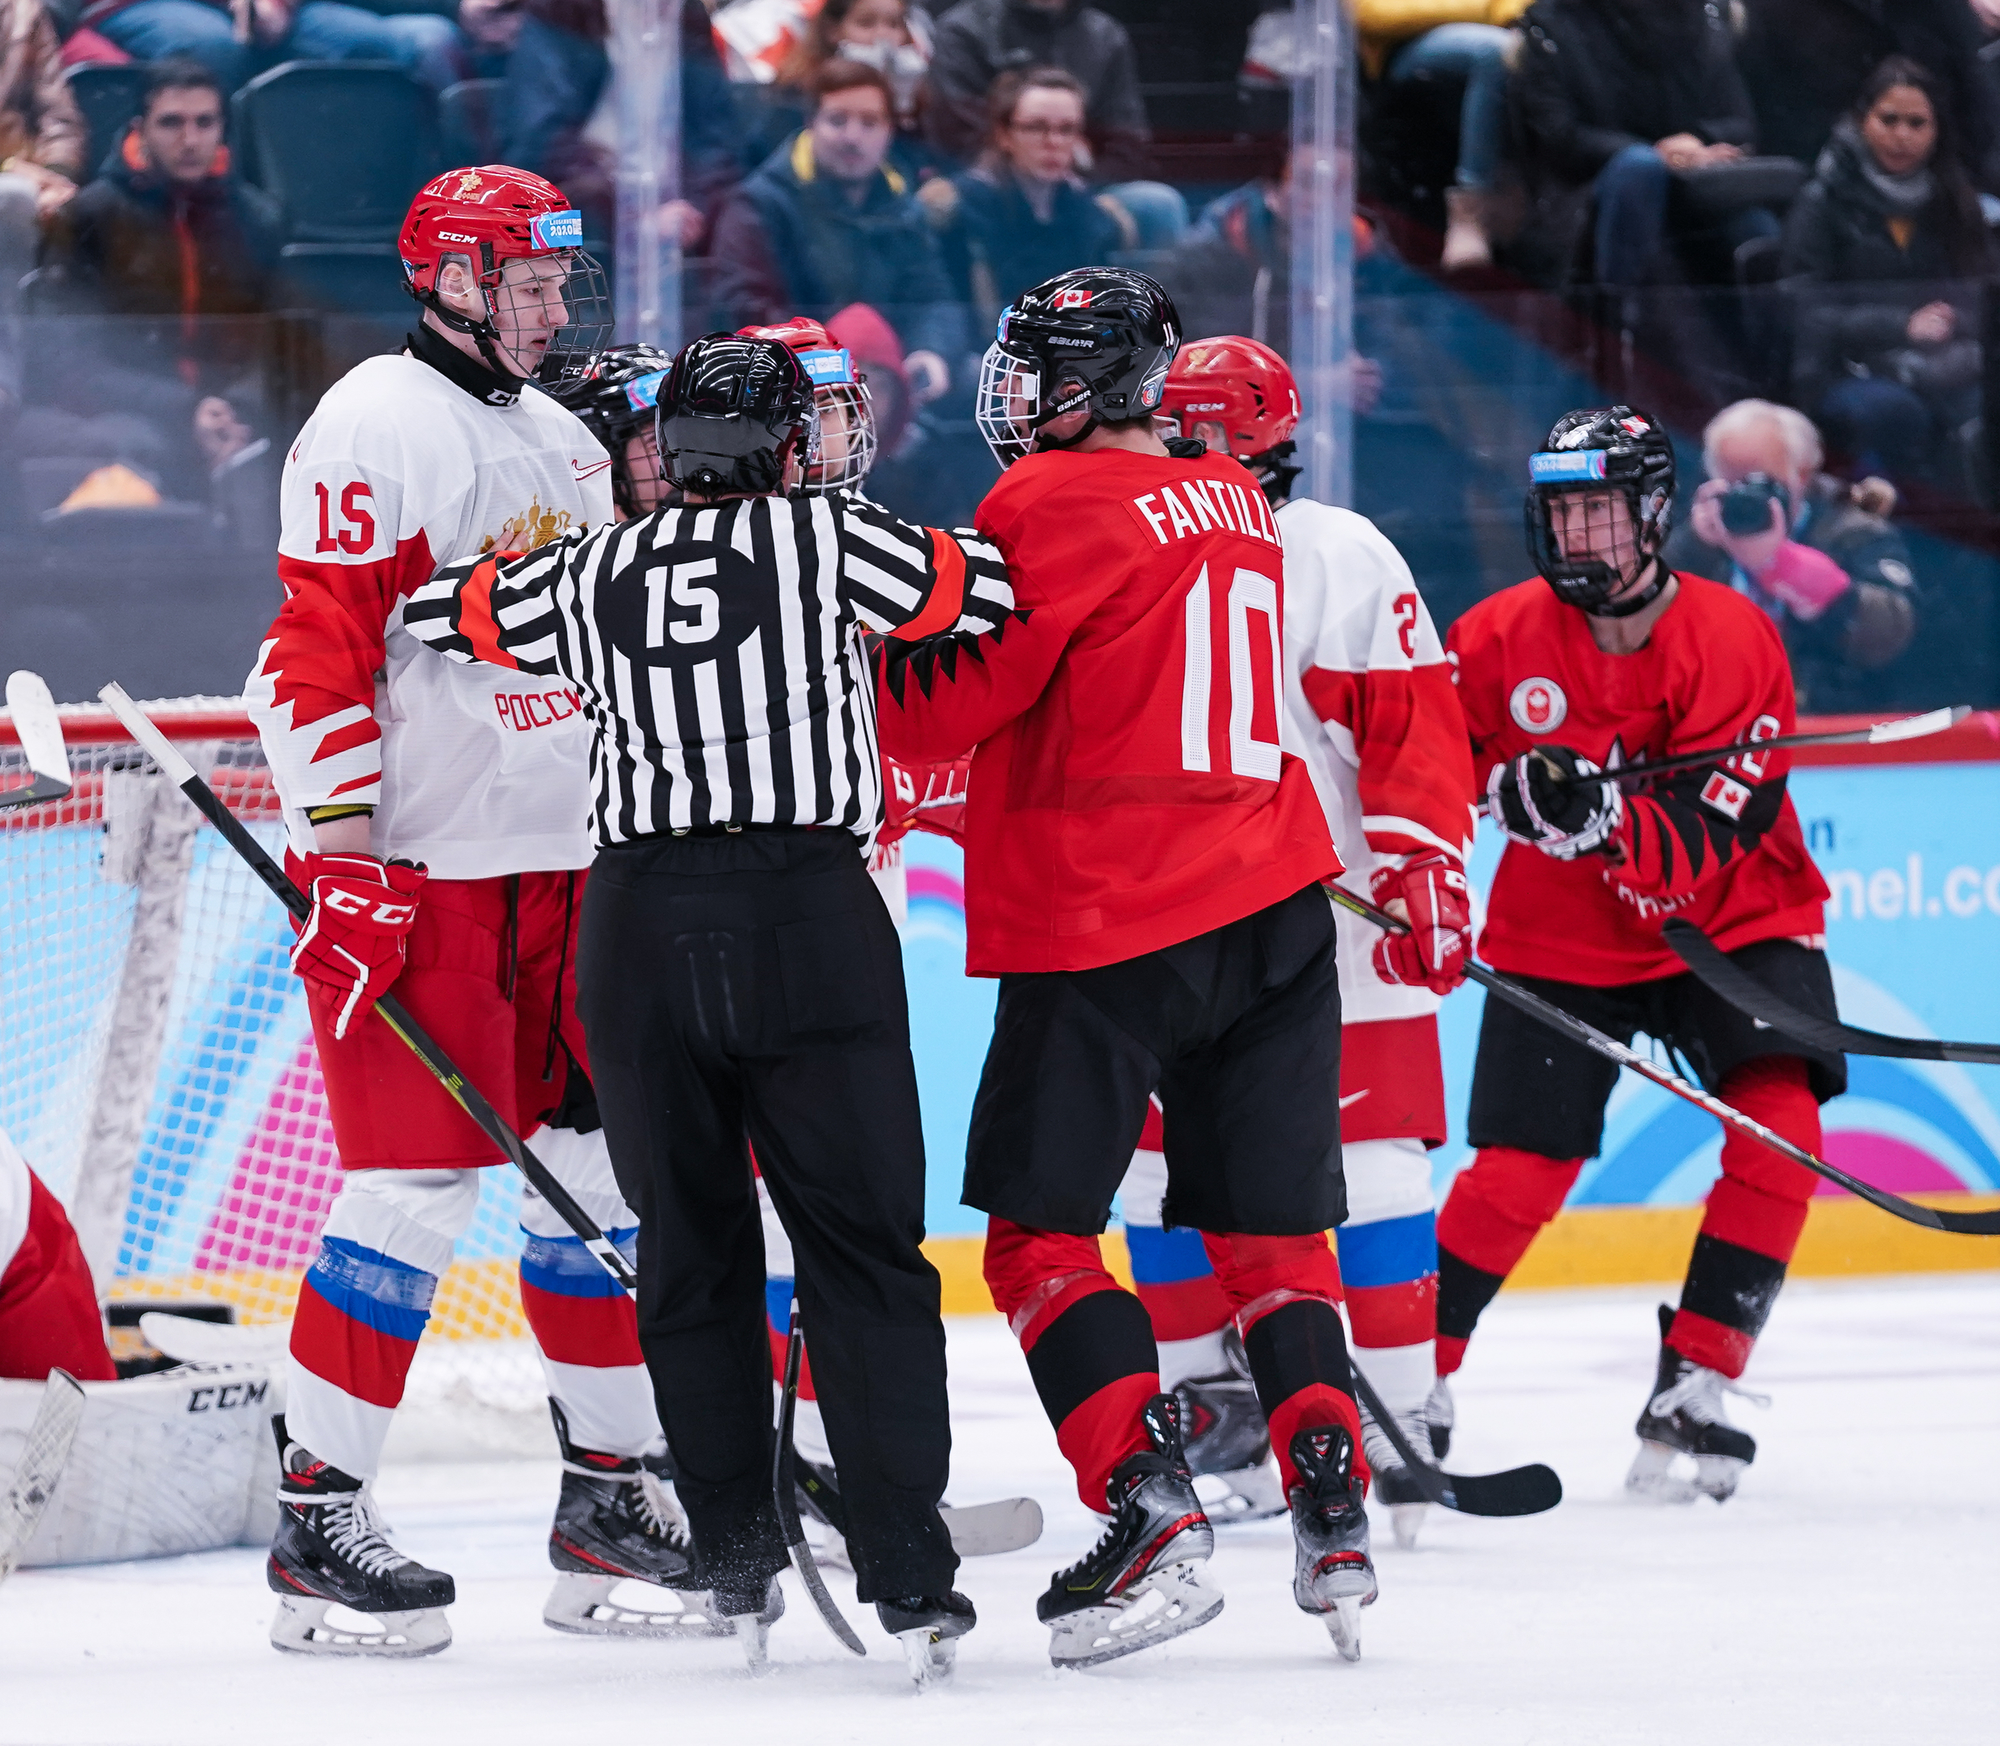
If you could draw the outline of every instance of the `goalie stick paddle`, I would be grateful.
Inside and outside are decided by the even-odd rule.
[[[1697,925],[1677,916],[1663,923],[1663,938],[1699,981],[1735,1008],[1800,1043],[1827,1052],[1970,1064],[2000,1064],[2000,1045],[1893,1036],[1810,1015],[1789,1004],[1732,961]]]
[[[0,1582],[4,1582],[26,1550],[60,1479],[79,1429],[86,1401],[82,1386],[67,1372],[57,1367],[49,1372],[41,1404],[28,1430],[21,1457],[7,1492],[0,1499]]]
[[[72,780],[57,708],[45,680],[29,670],[16,670],[8,676],[5,688],[7,704],[20,745],[34,777],[30,783],[0,792],[0,810],[62,799],[72,791]]]
[[[1418,1454],[1357,1363],[1351,1367],[1356,1393],[1397,1451],[1418,1486],[1432,1502],[1456,1512],[1489,1517],[1519,1516],[1545,1512],[1561,1502],[1563,1494],[1559,1476],[1547,1465],[1536,1463],[1487,1475],[1455,1475],[1443,1471]]]
[[[1746,752],[1853,744],[1881,745],[1928,736],[1952,727],[1971,713],[1970,706],[1949,706],[1921,714],[1854,729],[1809,732],[1685,752],[1584,775],[1553,769],[1554,779],[1564,786],[1610,779],[1624,781],[1723,761]]]
[[[1953,1234],[2000,1236],[2000,1209],[1964,1212],[1926,1207],[1861,1180],[1818,1157],[1740,1111],[1517,984],[1467,958],[1466,975],[1494,995],[1618,1065],[1627,1067],[1674,1095],[1709,1112],[1732,1129],[1759,1142],[1892,1215],[1921,1226]],[[1408,932],[1405,924],[1340,887],[1330,884],[1323,887],[1336,904],[1390,932]]]
[[[629,1294],[636,1294],[637,1278],[632,1266],[492,1106],[391,994],[382,995],[373,1009],[469,1116],[510,1159],[619,1286]],[[296,919],[302,923],[311,915],[311,901],[124,690],[114,682],[98,693],[170,781],[174,782]]]
[[[866,1648],[834,1602],[808,1546],[797,1504],[793,1437],[804,1342],[797,1301],[792,1305],[773,1467],[773,1499],[789,1558],[828,1629],[853,1655],[866,1656]]]

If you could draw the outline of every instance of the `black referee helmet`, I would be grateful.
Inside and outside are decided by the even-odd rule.
[[[689,343],[676,357],[659,387],[657,409],[658,444],[666,477],[675,487],[707,497],[725,493],[771,494],[782,489],[786,459],[794,448],[801,469],[818,459],[818,425],[813,382],[796,355],[782,343],[715,331]]]

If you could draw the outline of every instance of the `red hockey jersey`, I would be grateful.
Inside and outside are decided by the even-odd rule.
[[[1669,914],[1695,922],[1727,951],[1767,938],[1820,936],[1827,888],[1809,855],[1785,783],[1790,758],[1783,752],[1746,753],[1630,788],[1612,853],[1559,861],[1526,844],[1509,842],[1496,877],[1478,947],[1496,969],[1595,986],[1611,986],[1683,973],[1684,967],[1659,936]],[[1640,651],[1619,657],[1598,650],[1584,613],[1561,603],[1538,577],[1483,600],[1455,622],[1448,636],[1482,794],[1490,769],[1538,744],[1562,744],[1608,768],[1682,751],[1772,738],[1795,731],[1795,698],[1783,645],[1769,618],[1739,594],[1714,582],[1682,574],[1678,592]]]
[[[884,752],[911,765],[946,761],[977,745],[966,801],[969,974],[1079,970],[1128,959],[1237,920],[1341,871],[1307,768],[1283,746],[1283,547],[1269,508],[1250,473],[1226,456],[1184,461],[1121,451],[1036,453],[1011,467],[982,503],[976,523],[1008,562],[1017,614],[996,632],[892,648],[885,662],[878,723]]]

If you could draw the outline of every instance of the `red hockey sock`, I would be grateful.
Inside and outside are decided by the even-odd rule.
[[[1543,1226],[1556,1215],[1580,1171],[1583,1160],[1558,1160],[1510,1147],[1481,1148],[1471,1165],[1456,1176],[1438,1220],[1438,1244],[1474,1268],[1503,1280],[1512,1271]]]
[[[1733,1378],[1739,1377],[1778,1294],[1804,1224],[1818,1176],[1754,1140],[1730,1130],[1721,1149],[1723,1173],[1711,1191],[1667,1344],[1694,1362]],[[1811,1091],[1805,1062],[1795,1057],[1765,1057],[1740,1066],[1722,1085],[1723,1100],[1804,1148],[1818,1154],[1822,1143],[1818,1104]]]

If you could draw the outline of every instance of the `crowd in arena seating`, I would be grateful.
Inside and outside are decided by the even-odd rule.
[[[1503,385],[1550,351],[1550,308],[1593,337],[1540,369],[1549,398],[1663,392],[1689,446],[1677,554],[1732,579],[1782,623],[1815,708],[1886,698],[1932,607],[1926,557],[1888,522],[1899,499],[1964,533],[2000,506],[1985,415],[2000,252],[2000,0],[1351,0],[1359,71],[1353,392],[1356,497],[1431,578],[1441,620],[1519,572],[1501,520],[1540,401]],[[288,438],[257,316],[308,309],[396,319],[392,215],[420,177],[447,161],[507,160],[550,176],[582,210],[595,252],[617,244],[618,0],[0,0],[0,524],[56,515],[88,483],[86,502],[247,500]],[[835,322],[893,416],[876,487],[908,513],[963,515],[991,475],[963,404],[992,323],[1012,295],[1061,268],[1107,257],[1147,267],[1175,292],[1191,333],[1242,331],[1287,350],[1292,316],[1288,86],[1302,46],[1285,0],[747,0],[686,0],[681,9],[679,184],[661,219],[682,250],[688,331],[807,314]],[[326,180],[300,181],[264,114],[308,116],[298,63],[357,63],[324,101]],[[1717,505],[1747,478],[1772,491],[1769,524],[1741,533]],[[25,338],[36,316],[69,323],[48,345]]]

